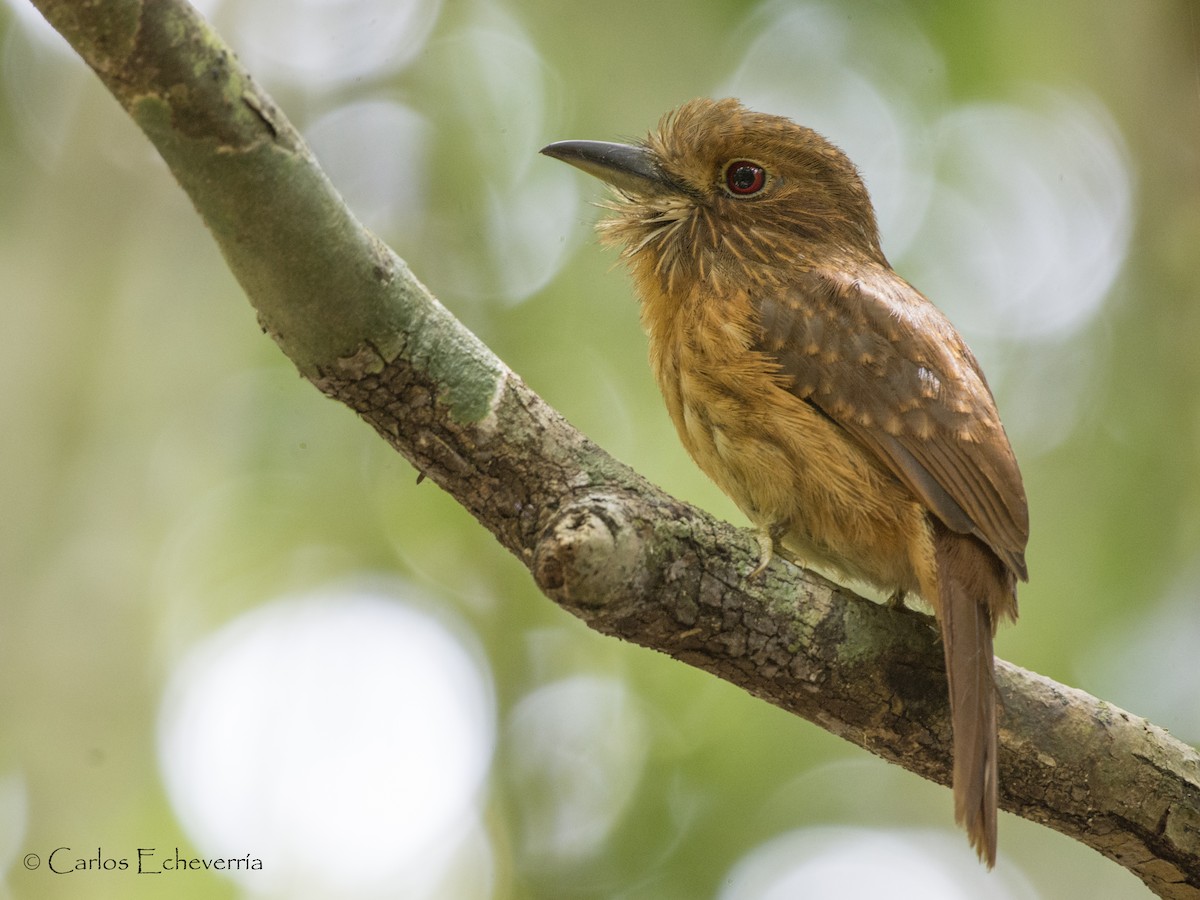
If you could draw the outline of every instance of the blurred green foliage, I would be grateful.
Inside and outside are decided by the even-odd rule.
[[[768,839],[809,826],[946,831],[948,858],[969,853],[951,827],[950,795],[695,670],[591,633],[536,592],[524,568],[351,415],[314,392],[267,339],[186,200],[141,137],[82,64],[39,32],[23,0],[0,6],[0,461],[0,860],[12,896],[79,897],[81,877],[23,871],[21,856],[41,848],[189,844],[157,775],[155,728],[164,684],[184,651],[219,625],[284,593],[363,572],[395,573],[437,597],[477,634],[492,670],[499,709],[498,753],[486,804],[497,897],[714,897],[740,859]],[[1200,740],[1200,597],[1200,302],[1200,19],[1191,0],[1137,4],[916,0],[903,7],[851,2],[818,5],[839,32],[876,35],[853,49],[866,72],[887,64],[897,48],[869,24],[899,18],[934,51],[939,92],[909,98],[915,147],[934,147],[938,113],[962,104],[1025,104],[1032,86],[1085,96],[1113,122],[1132,189],[1127,253],[1101,304],[1067,334],[967,334],[988,368],[1009,426],[1025,474],[1032,515],[1031,582],[1021,593],[1021,622],[999,636],[999,655],[1152,719],[1190,742]],[[335,182],[430,287],[517,372],[590,437],[673,493],[740,524],[741,516],[685,459],[655,392],[628,282],[588,234],[600,189],[535,154],[555,138],[637,136],[680,101],[732,84],[764,22],[802,4],[615,0],[569,7],[547,0],[431,5],[414,54],[355,73],[287,67],[263,54],[275,18],[315,15],[314,6],[231,1],[205,9],[254,72],[313,143]],[[519,764],[507,717],[536,689],[583,675],[623,686],[637,729],[633,796],[585,853],[533,853],[531,787]],[[1145,890],[1118,867],[1038,826],[1005,816],[996,896],[1134,897]],[[358,119],[321,132],[322,118],[364,101],[398,104],[399,159],[384,141],[346,139]],[[157,895],[163,886],[85,873],[88,897]],[[237,896],[233,883],[202,873],[170,883],[173,896]],[[897,267],[935,273],[947,250],[922,244],[919,228]],[[779,91],[812,98],[824,90],[779,71]],[[373,20],[327,37],[353,46]],[[971,299],[932,296],[950,310],[968,307]]]

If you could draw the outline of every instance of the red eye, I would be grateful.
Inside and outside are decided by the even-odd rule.
[[[746,160],[735,160],[728,165],[725,171],[725,177],[726,185],[730,192],[739,196],[748,196],[760,192],[766,183],[766,172],[761,166]]]

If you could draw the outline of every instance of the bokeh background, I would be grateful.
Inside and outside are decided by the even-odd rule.
[[[986,876],[952,825],[950,794],[735,689],[656,654],[595,635],[539,595],[521,565],[351,414],[313,391],[265,336],[188,202],[140,133],[25,0],[3,0],[0,9],[0,889],[2,897],[627,898],[1137,898],[1148,892],[1118,866],[1042,827],[1003,815],[998,869]],[[627,279],[591,238],[601,185],[535,152],[551,139],[634,137],[693,95],[734,95],[822,130],[859,163],[879,208],[885,250],[898,269],[950,313],[984,363],[1025,474],[1033,521],[1020,624],[999,635],[999,655],[1149,718],[1186,741],[1200,742],[1200,77],[1200,12],[1192,0],[1144,2],[608,0],[577,5],[541,0],[205,0],[200,6],[305,135],[351,206],[471,329],[580,429],[672,493],[741,524],[739,513],[686,461],[655,392]],[[180,857],[261,859],[262,871],[135,874],[140,847],[147,871]]]

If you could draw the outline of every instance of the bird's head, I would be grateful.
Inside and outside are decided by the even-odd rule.
[[[704,277],[710,272],[767,277],[765,268],[776,262],[802,267],[808,258],[836,253],[883,262],[874,212],[861,178],[845,154],[814,131],[783,117],[753,112],[734,99],[714,100],[704,98],[690,101],[662,118],[657,130],[636,145],[590,141],[564,141],[548,145],[540,152],[568,163],[613,185],[618,196],[609,206],[617,214],[600,224],[605,239],[622,245],[630,262],[651,266],[665,281],[680,276]]]

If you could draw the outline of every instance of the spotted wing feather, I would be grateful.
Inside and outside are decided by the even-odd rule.
[[[769,291],[757,299],[760,333],[757,349],[774,360],[786,388],[818,409],[864,445],[952,531],[977,536],[1020,578],[1027,578],[1024,551],[1028,536],[1027,504],[1017,464],[995,408],[993,397],[973,355],[946,318],[892,271],[880,267],[851,282],[834,269],[798,271],[782,291]]]

